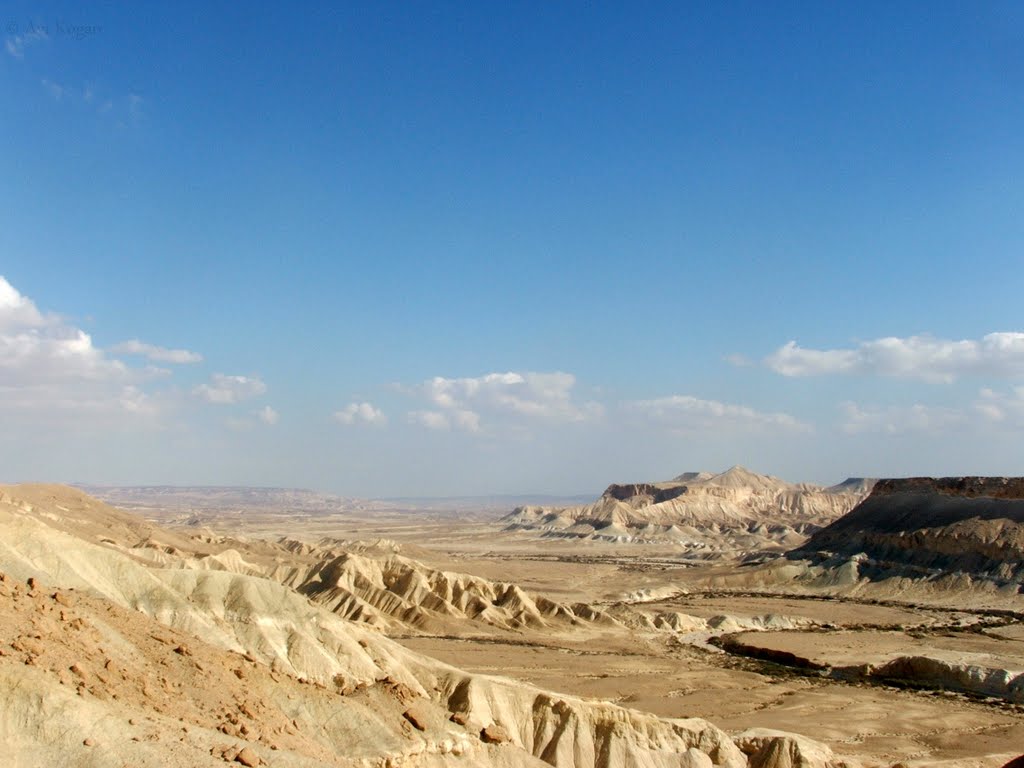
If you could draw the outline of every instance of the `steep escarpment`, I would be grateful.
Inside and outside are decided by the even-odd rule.
[[[572,508],[520,507],[502,519],[507,530],[535,531],[546,537],[579,538],[612,541],[669,541],[697,550],[788,548],[800,543],[803,538],[852,509],[870,490],[871,480],[851,479],[829,488],[805,484],[792,484],[736,466],[717,475],[693,472],[682,474],[670,481],[653,483],[612,484],[595,503]]]
[[[918,578],[940,578],[961,574],[1003,583],[1024,582],[1024,479],[997,477],[950,477],[879,480],[869,496],[848,514],[816,533],[802,546],[789,553],[789,558],[814,560],[859,558],[859,573],[869,578],[897,574]]]

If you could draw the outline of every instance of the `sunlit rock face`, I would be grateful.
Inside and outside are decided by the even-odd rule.
[[[612,484],[595,503],[573,507],[520,507],[503,519],[511,530],[533,530],[549,536],[573,537],[636,542],[675,542],[697,549],[750,549],[797,546],[804,538],[849,511],[869,493],[873,481],[854,477],[832,487],[790,483],[737,466],[717,475],[704,472],[686,472],[667,482]]]

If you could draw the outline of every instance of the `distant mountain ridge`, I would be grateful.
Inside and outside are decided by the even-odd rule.
[[[669,481],[610,485],[598,500],[590,504],[565,507],[521,506],[502,519],[507,529],[537,531],[546,536],[590,538],[613,541],[676,541],[703,548],[716,536],[727,534],[737,543],[756,548],[758,537],[771,546],[795,546],[803,537],[838,518],[854,507],[869,492],[872,481],[858,478],[829,487],[806,484],[792,484],[772,476],[758,474],[738,465],[720,473],[686,472]],[[749,533],[753,538],[742,543],[736,538]]]

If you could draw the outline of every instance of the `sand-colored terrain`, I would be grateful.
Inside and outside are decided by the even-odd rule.
[[[1006,592],[991,606],[946,584],[874,582],[859,573],[838,573],[827,564],[771,556],[770,538],[761,561],[738,556],[709,562],[674,542],[551,537],[508,526],[494,510],[434,509],[424,513],[387,504],[356,509],[299,497],[304,509],[290,516],[286,495],[239,511],[237,493],[224,513],[200,492],[166,508],[140,493],[130,494],[144,518],[57,486],[20,486],[0,490],[0,566],[7,634],[0,637],[0,664],[15,705],[0,726],[29,766],[41,755],[73,765],[203,765],[235,760],[243,746],[268,765],[322,765],[795,766],[1003,766],[1024,751],[1024,707],[999,679],[956,666],[1012,672],[1019,665],[1023,602]],[[61,701],[60,717],[73,724],[58,740],[47,726],[59,712],[30,702]],[[69,627],[98,626],[98,637]],[[961,684],[986,679],[988,689]]]
[[[801,759],[826,768],[842,764],[827,747],[788,734],[756,732],[729,735],[699,717],[667,719],[611,703],[546,691],[512,678],[472,674],[415,652],[385,636],[374,624],[344,617],[266,574],[294,572],[286,566],[310,552],[294,541],[244,543],[164,531],[70,489],[38,485],[0,491],[0,572],[4,573],[3,605],[10,617],[0,667],[7,702],[0,728],[18,764],[121,765],[125,764],[200,765],[236,761],[251,765],[380,765],[731,766],[792,765]],[[176,716],[186,748],[167,740],[123,741],[140,718],[164,731]],[[270,706],[245,697],[268,677],[292,680],[267,696]],[[222,654],[232,652],[261,668],[254,684],[247,681],[247,669]],[[223,666],[232,671],[192,685],[196,673]],[[282,737],[289,725],[311,736],[293,742]],[[297,690],[302,684],[318,692],[308,698]]]
[[[740,554],[761,549],[784,550],[800,545],[805,536],[849,512],[871,490],[872,480],[850,479],[828,488],[805,484],[792,484],[736,466],[722,473],[689,472],[666,482],[612,484],[595,503],[569,507],[520,506],[501,520],[508,530],[532,531],[545,538],[586,539],[610,542],[655,543],[670,542],[696,555]]]

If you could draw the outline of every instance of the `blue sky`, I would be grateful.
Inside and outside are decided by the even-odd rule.
[[[510,4],[371,4],[243,11],[231,5],[183,4],[176,8],[10,4],[1,13],[0,131],[0,479],[299,485],[361,495],[598,491],[610,481],[657,478],[740,463],[793,480],[835,482],[848,475],[1020,473],[1024,424],[1024,97],[1024,11],[1015,3],[847,4],[778,3]]]

